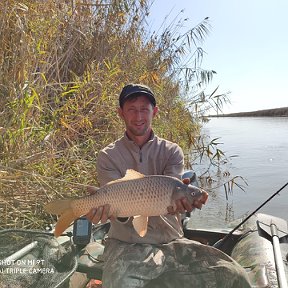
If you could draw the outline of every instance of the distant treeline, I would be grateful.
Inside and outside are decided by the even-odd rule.
[[[288,117],[288,107],[284,107],[280,108],[270,109],[261,110],[246,112],[233,113],[227,114],[211,115],[208,117]]]

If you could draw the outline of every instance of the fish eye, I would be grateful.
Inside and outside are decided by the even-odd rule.
[[[190,196],[195,196],[197,194],[194,192],[189,193],[192,195]]]

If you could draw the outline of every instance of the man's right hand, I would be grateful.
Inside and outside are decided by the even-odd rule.
[[[107,222],[108,218],[109,219],[113,220],[114,218],[113,216],[109,216],[110,214],[110,206],[109,204],[105,204],[105,205],[97,207],[98,208],[93,208],[86,214],[86,218],[90,221],[95,224],[102,223],[102,224]]]
[[[105,204],[105,205],[93,208],[86,214],[86,218],[91,222],[95,224],[98,224],[99,222],[103,224],[107,222],[108,218],[112,220],[116,217],[112,216],[109,217],[110,211],[110,205],[109,204]],[[98,189],[98,188],[89,185],[87,189],[89,194],[92,195],[96,193]]]

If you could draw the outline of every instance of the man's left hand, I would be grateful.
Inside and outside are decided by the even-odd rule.
[[[176,207],[175,211],[172,205],[167,208],[167,210],[169,214],[173,214],[177,213],[177,212],[182,214],[186,212],[191,212],[196,208],[201,209],[203,204],[203,203],[196,199],[193,203],[189,203],[188,199],[185,197],[178,199],[175,201]],[[190,179],[188,178],[186,178],[182,180],[183,183],[187,185],[190,184]]]

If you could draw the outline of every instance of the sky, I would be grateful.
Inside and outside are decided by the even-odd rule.
[[[219,93],[230,92],[229,96],[231,104],[225,106],[222,112],[227,113],[250,111],[283,107],[288,107],[288,61],[288,0],[159,0],[155,0],[151,7],[149,25],[156,27],[162,24],[165,18],[167,23],[172,20],[184,9],[182,18],[189,18],[183,31],[193,27],[202,21],[205,17],[209,17],[209,22],[211,26],[211,30],[202,47],[206,53],[203,61],[202,68],[218,72],[213,80],[212,85],[214,89],[219,85]]]

